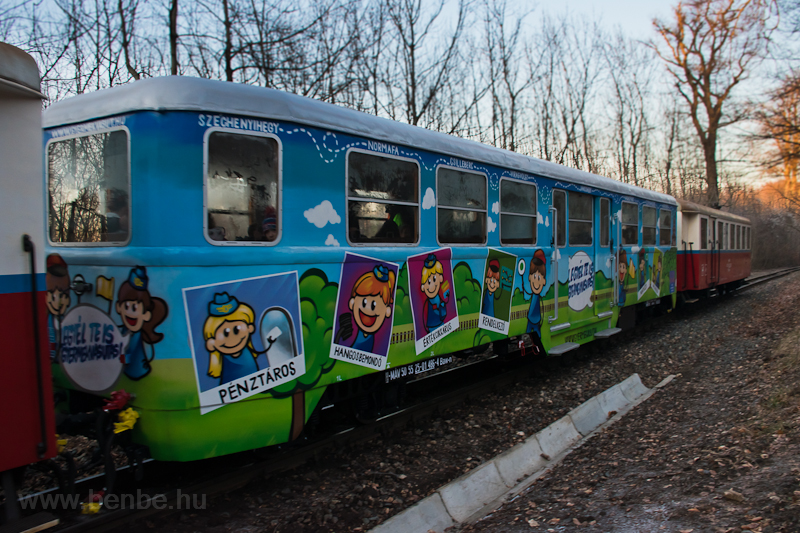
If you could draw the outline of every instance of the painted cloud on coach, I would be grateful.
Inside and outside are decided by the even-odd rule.
[[[426,191],[423,200],[422,208],[425,210],[431,209],[435,204],[435,195],[433,189],[429,187]]]
[[[333,207],[330,201],[324,200],[321,204],[311,209],[304,211],[304,215],[307,220],[319,228],[323,228],[327,223],[336,224],[341,223],[341,218]]]

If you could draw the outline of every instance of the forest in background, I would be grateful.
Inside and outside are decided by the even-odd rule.
[[[754,269],[800,264],[800,190],[796,181],[800,155],[800,7],[792,0],[692,0],[676,3],[670,17],[654,21],[649,41],[637,41],[579,14],[553,15],[502,0],[201,0],[15,0],[0,5],[0,39],[31,53],[40,67],[43,91],[52,101],[153,76],[178,75],[202,77],[275,88],[533,156],[744,215],[753,221]]]

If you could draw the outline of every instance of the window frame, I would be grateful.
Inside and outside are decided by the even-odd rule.
[[[351,147],[346,151],[344,161],[345,169],[344,176],[345,198],[345,228],[346,240],[349,246],[358,247],[411,247],[419,245],[421,238],[421,217],[423,193],[422,188],[422,169],[420,163],[416,159],[369,150],[361,148]],[[410,243],[390,242],[354,242],[350,240],[349,222],[351,197],[349,193],[349,157],[352,152],[356,152],[377,157],[413,163],[417,169],[417,203],[390,201],[383,201],[379,199],[374,199],[353,197],[351,201],[364,202],[369,202],[400,205],[417,206],[417,213],[415,223],[416,240]]]
[[[125,125],[119,125],[105,128],[101,128],[90,133],[78,133],[56,138],[50,138],[46,144],[44,156],[45,162],[45,193],[49,196],[45,200],[46,217],[45,226],[46,237],[49,245],[60,247],[124,247],[130,245],[132,240],[134,224],[134,214],[132,210],[132,164],[131,133],[129,128]],[[49,151],[51,144],[79,138],[89,137],[105,133],[110,133],[115,131],[124,131],[126,135],[127,159],[128,212],[128,236],[125,241],[105,242],[60,242],[51,240],[49,211],[50,207],[49,202],[50,180]]]
[[[619,244],[622,246],[639,246],[640,244],[641,215],[640,204],[629,201],[622,201],[620,209],[620,234],[622,242]],[[626,243],[624,238],[625,232],[624,230],[626,225],[624,221],[624,207],[626,204],[634,206],[636,209],[637,216],[636,229],[637,238],[635,243]]]
[[[213,127],[206,130],[203,141],[203,234],[206,242],[215,246],[244,246],[269,247],[278,245],[282,241],[283,229],[283,211],[282,207],[283,199],[283,146],[281,140],[277,135],[269,133],[245,131],[231,128]],[[209,140],[211,135],[218,132],[255,137],[263,137],[274,139],[278,146],[278,160],[277,189],[278,199],[276,203],[276,211],[278,226],[278,235],[274,241],[217,241],[210,238],[208,234],[208,170]]]
[[[567,191],[567,223],[566,227],[567,233],[567,246],[579,248],[591,248],[595,246],[595,237],[594,233],[595,225],[595,200],[596,196],[592,194],[581,191],[571,191]],[[589,205],[592,212],[589,219],[582,219],[572,218],[572,213],[570,197],[573,193],[587,196],[589,199]],[[583,243],[579,244],[572,244],[570,237],[570,228],[573,220],[579,223],[590,223],[590,229],[589,234],[591,242],[587,244]]]
[[[675,224],[676,214],[672,209],[659,207],[657,211],[657,225],[658,229],[657,234],[657,247],[666,246],[674,246]],[[661,226],[661,214],[662,210],[670,214],[670,224],[668,228]],[[666,244],[662,244],[662,229],[669,229],[671,234],[669,240]]]
[[[612,240],[611,231],[612,223],[611,225],[612,210],[611,212],[612,206],[611,199],[607,197],[598,197],[598,203],[599,211],[598,215],[599,219],[599,225],[598,246],[602,248],[605,247],[610,246]],[[604,202],[607,207],[607,215],[603,216],[603,206]],[[605,237],[605,241],[603,241],[603,236],[604,224],[606,233]]]
[[[641,208],[641,226],[640,226],[642,238],[642,246],[657,247],[659,240],[658,236],[659,222],[659,211],[657,207],[649,205],[642,205]],[[645,225],[645,218],[644,214],[646,209],[652,209],[655,215],[655,226]],[[651,243],[645,242],[645,234],[644,232],[645,228],[653,229],[653,242]]]
[[[539,234],[538,229],[539,222],[538,185],[535,181],[527,181],[515,178],[505,176],[501,176],[499,181],[498,196],[499,209],[498,218],[498,225],[499,231],[498,235],[501,246],[511,246],[532,247],[538,245],[538,238]],[[532,215],[507,211],[503,211],[502,197],[502,187],[504,181],[519,183],[534,187],[534,195],[537,214]],[[531,244],[504,244],[502,238],[502,217],[504,214],[508,215],[528,217],[532,218],[536,220],[536,229],[534,242]]]
[[[564,195],[564,208],[563,213],[559,213],[556,209],[556,218],[553,222],[554,226],[558,230],[558,217],[563,216],[564,219],[563,244],[559,244],[557,240],[553,239],[555,248],[566,248],[568,245],[568,236],[569,228],[568,224],[569,220],[568,215],[569,208],[568,207],[568,192],[566,189],[552,188],[551,206],[555,207],[555,195],[559,193]],[[561,237],[562,233],[557,231],[557,237]],[[553,231],[551,226],[551,239],[553,235]]]
[[[485,172],[477,171],[444,164],[439,164],[434,168],[435,182],[436,212],[436,241],[438,245],[451,247],[480,246],[486,246],[488,243],[488,222],[490,209],[489,202],[489,181],[488,176]],[[442,168],[468,174],[483,176],[485,183],[485,210],[463,207],[440,206],[439,179],[439,169],[443,169]],[[439,208],[461,211],[484,212],[485,218],[483,241],[479,243],[452,243],[440,240],[439,229]]]
[[[708,250],[708,230],[709,218],[705,216],[700,216],[699,222],[700,222],[699,226],[700,238],[700,248],[698,249],[704,250]],[[703,222],[707,223],[706,224],[706,232],[703,231]]]

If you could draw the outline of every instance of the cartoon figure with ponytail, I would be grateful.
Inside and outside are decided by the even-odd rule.
[[[203,328],[206,349],[210,353],[208,375],[215,378],[220,377],[220,385],[249,375],[258,371],[257,359],[259,352],[254,348],[251,338],[255,331],[255,312],[251,307],[225,292],[214,294],[214,299],[208,305],[209,314]]]
[[[425,305],[423,309],[423,323],[427,334],[435,330],[444,324],[447,313],[446,304],[448,303],[450,291],[448,282],[444,277],[444,270],[442,264],[435,255],[431,253],[425,259],[421,277],[422,282],[421,289],[426,298]]]
[[[139,380],[151,372],[150,362],[155,358],[153,345],[163,340],[163,334],[155,331],[156,327],[164,321],[168,313],[168,308],[166,303],[163,299],[151,296],[148,290],[149,280],[144,266],[137,266],[131,270],[127,280],[120,286],[117,297],[116,311],[122,319],[123,334],[125,329],[129,335],[127,348],[124,354],[124,374],[133,380]]]

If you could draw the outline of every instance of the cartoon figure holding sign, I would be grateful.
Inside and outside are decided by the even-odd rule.
[[[619,254],[618,277],[619,275],[618,302],[618,306],[624,306],[626,298],[625,287],[628,271],[628,263],[627,252],[624,250],[620,250]]]
[[[136,266],[131,271],[127,280],[120,286],[117,298],[116,310],[122,319],[122,329],[127,330],[130,336],[124,356],[125,360],[124,372],[130,379],[138,380],[146,376],[151,370],[150,362],[154,359],[154,350],[153,345],[161,341],[165,336],[154,329],[164,321],[168,313],[168,308],[166,303],[163,299],[151,296],[148,290],[149,279],[146,272],[146,268],[142,266]],[[150,352],[148,357],[147,352],[148,344]]]
[[[449,300],[449,284],[444,278],[442,263],[437,258],[435,254],[429,254],[425,260],[421,278],[422,282],[421,289],[426,298],[425,306],[423,310],[423,322],[425,329],[428,333],[442,326],[445,321],[447,313],[446,305]]]
[[[225,292],[214,294],[214,298],[208,305],[209,315],[206,320],[203,329],[206,350],[210,353],[208,375],[215,378],[220,377],[220,385],[245,377],[258,371],[257,356],[266,353],[281,333],[276,327],[271,331],[267,339],[269,346],[261,353],[254,348],[251,337],[255,332],[255,312],[251,307]]]
[[[532,259],[528,278],[531,288],[532,295],[531,302],[527,317],[528,323],[526,333],[534,333],[541,339],[541,334],[542,316],[540,302],[541,294],[546,284],[546,258],[543,250],[537,250]]]
[[[59,254],[50,254],[47,259],[46,288],[46,305],[48,313],[48,326],[51,360],[55,361],[61,349],[61,324],[64,316],[70,304],[70,282],[67,264]]]
[[[647,279],[647,258],[646,251],[642,248],[639,252],[639,279],[638,283],[640,291],[644,286]]]
[[[367,352],[373,352],[376,333],[391,315],[395,280],[395,274],[384,265],[376,265],[372,271],[361,276],[354,285],[348,307],[352,311],[354,320],[358,330],[352,348]]]
[[[481,313],[488,316],[493,317],[495,316],[494,306],[495,300],[499,296],[498,289],[500,286],[500,265],[498,259],[492,259],[488,265],[485,282],[485,289],[483,297],[483,303]]]

